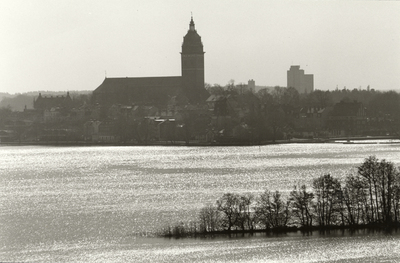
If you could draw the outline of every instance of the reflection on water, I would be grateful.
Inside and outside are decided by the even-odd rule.
[[[24,260],[46,262],[144,262],[398,262],[400,255],[400,249],[399,234],[391,235],[385,235],[381,233],[370,233],[364,232],[351,235],[340,233],[332,233],[328,235],[320,235],[316,233],[312,235],[291,234],[284,236],[268,236],[256,235],[252,237],[213,238],[203,239],[184,239],[172,240],[156,238],[133,238],[122,243],[89,242],[76,244],[64,244],[43,245],[39,247],[32,247],[24,253],[19,253],[19,260]]]
[[[307,236],[292,233],[282,237],[267,237],[263,236],[202,239],[171,240],[152,238],[138,238],[138,233],[151,233],[170,223],[191,220],[203,205],[214,201],[225,192],[263,192],[266,188],[273,190],[290,191],[294,184],[310,183],[314,177],[327,173],[343,178],[350,173],[370,154],[400,164],[400,145],[291,144],[253,147],[0,147],[0,231],[0,261],[66,261],[97,262],[156,261],[179,262],[202,261],[228,262],[233,261],[256,262],[274,261],[278,262],[293,261],[297,262],[342,261],[360,262],[399,258],[399,233],[388,235],[380,233],[363,233],[351,234],[338,232],[323,235],[317,233]]]

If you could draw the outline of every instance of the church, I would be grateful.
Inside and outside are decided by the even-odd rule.
[[[170,99],[174,97],[192,104],[203,103],[209,95],[204,86],[204,55],[203,46],[200,35],[196,31],[194,22],[192,17],[189,25],[189,29],[183,40],[181,56],[181,76],[153,77],[137,77],[133,78],[129,77],[123,78],[105,78],[103,82],[98,88],[93,91],[93,101],[102,105],[121,104],[128,105],[136,104],[145,105],[157,105],[162,106],[167,104]]]

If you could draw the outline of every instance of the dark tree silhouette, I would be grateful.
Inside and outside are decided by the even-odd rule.
[[[337,218],[339,214],[340,204],[341,186],[339,181],[335,178],[331,177],[330,173],[317,178],[313,180],[313,185],[314,193],[316,198],[315,207],[315,211],[319,226],[329,226],[337,223]]]
[[[294,186],[294,190],[290,192],[290,196],[292,215],[300,221],[300,225],[304,227],[311,227],[313,223],[313,217],[314,217],[312,209],[313,205],[314,193],[307,191],[306,186],[302,185],[301,187]]]

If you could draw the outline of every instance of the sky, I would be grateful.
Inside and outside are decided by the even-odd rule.
[[[98,0],[0,0],[0,92],[17,93],[32,91],[55,91],[94,90],[102,83],[105,77],[132,77],[181,76],[180,54],[183,37],[187,32],[192,13],[198,35],[202,37],[205,54],[205,82],[211,84],[225,85],[232,79],[237,85],[253,78],[258,86],[286,86],[286,74],[291,65],[299,65],[307,74],[314,74],[314,88],[322,90],[365,88],[369,86],[378,90],[400,90],[400,1],[328,1],[204,0],[199,1],[185,0],[116,0],[112,1]]]

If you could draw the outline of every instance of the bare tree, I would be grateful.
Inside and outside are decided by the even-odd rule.
[[[217,200],[217,210],[222,213],[221,217],[221,221],[222,227],[226,228],[226,230],[231,231],[232,229],[237,223],[240,217],[240,200],[239,195],[231,193],[227,193]]]
[[[358,167],[358,174],[362,179],[369,196],[369,201],[371,208],[371,214],[372,222],[383,223],[391,223],[393,220],[393,216],[395,212],[392,208],[398,209],[398,202],[394,201],[397,200],[398,184],[400,175],[394,164],[385,160],[379,161],[375,156],[371,156],[365,159],[364,163]]]
[[[238,219],[237,225],[243,230],[248,229],[253,230],[256,222],[254,214],[252,211],[252,205],[254,201],[254,195],[250,194],[239,195],[239,207],[240,215]]]
[[[313,223],[313,216],[314,218],[313,211],[312,212],[314,194],[312,192],[308,192],[305,185],[298,187],[294,186],[294,190],[290,192],[291,209],[293,216],[299,220],[302,227],[311,227]]]
[[[273,228],[286,227],[290,217],[289,206],[290,202],[283,200],[279,191],[272,193],[267,190],[261,194],[257,204],[255,208],[255,211],[260,222],[266,229]]]
[[[345,187],[343,187],[343,197],[342,202],[343,208],[341,212],[343,217],[348,225],[357,225],[361,223],[367,223],[371,222],[370,212],[370,208],[368,202],[368,197],[365,190],[365,185],[359,177],[350,175],[346,179]]]
[[[207,205],[200,210],[199,214],[200,224],[200,228],[202,232],[211,232],[219,230],[220,222],[220,214],[216,207],[213,205]]]
[[[371,156],[366,158],[363,164],[358,167],[358,175],[363,178],[363,182],[368,191],[370,208],[370,213],[371,213],[370,217],[372,222],[376,222],[379,221],[379,217],[378,213],[379,207],[377,184],[377,179],[375,175],[377,174],[377,165],[378,161],[375,156]]]
[[[316,197],[315,210],[319,226],[327,226],[335,224],[337,221],[337,216],[339,215],[341,192],[341,187],[340,183],[337,178],[332,178],[330,174],[326,174],[317,178],[313,180],[313,187]]]

